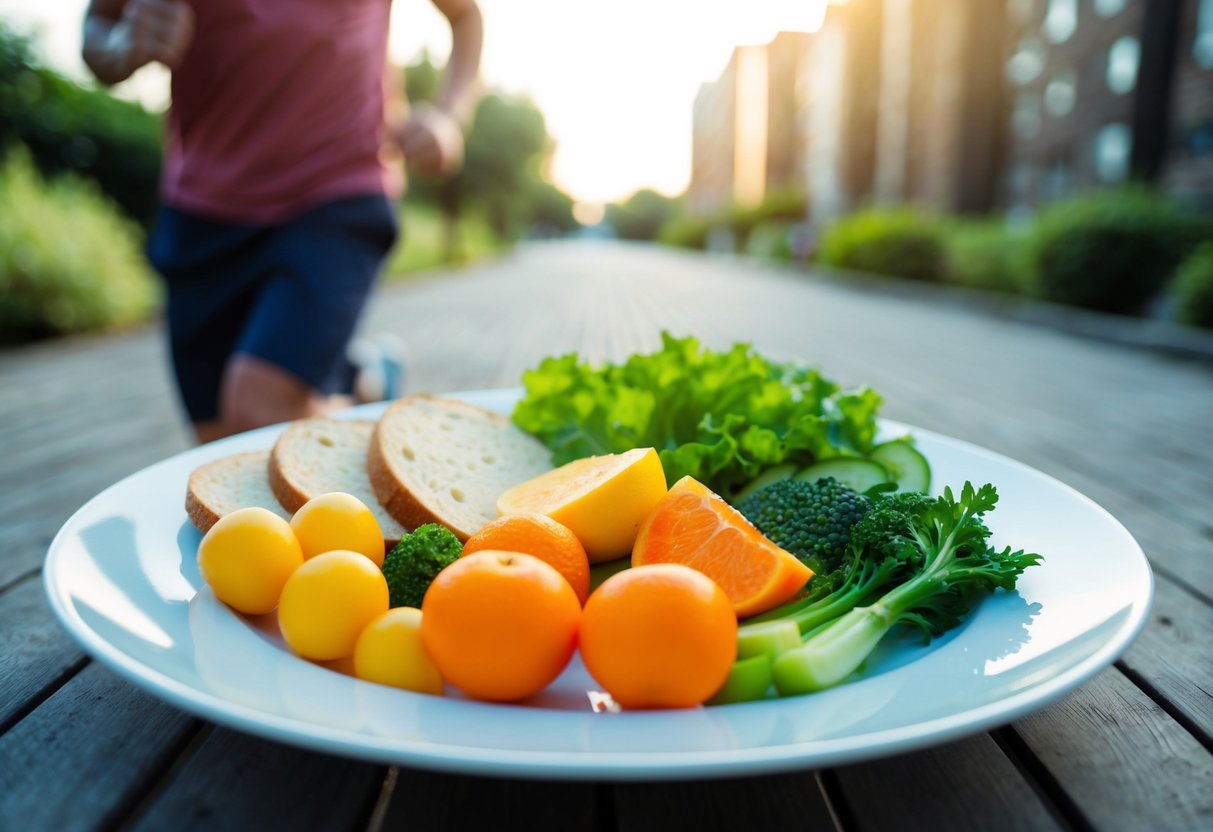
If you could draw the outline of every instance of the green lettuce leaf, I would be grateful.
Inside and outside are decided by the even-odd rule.
[[[621,364],[590,365],[574,353],[546,359],[523,374],[524,396],[513,411],[513,421],[552,449],[554,465],[587,456],[621,452],[637,447],[656,447],[670,484],[689,474],[721,495],[729,495],[768,467],[788,462],[805,465],[830,456],[867,454],[874,442],[880,397],[869,388],[844,390],[814,369],[797,364],[769,361],[741,342],[722,352],[705,348],[693,337],[677,338],[663,332],[660,351],[634,355]]]

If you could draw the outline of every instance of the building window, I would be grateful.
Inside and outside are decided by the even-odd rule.
[[[1201,0],[1198,16],[1197,31],[1193,46],[1193,56],[1197,64],[1204,69],[1213,69],[1213,0]]]
[[[1140,61],[1140,42],[1134,36],[1124,36],[1115,41],[1109,49],[1106,76],[1109,89],[1116,94],[1124,94],[1130,92],[1136,85]]]
[[[1078,0],[1050,0],[1042,29],[1047,38],[1054,43],[1058,44],[1067,41],[1076,31],[1078,20]]]
[[[1094,146],[1093,163],[1096,176],[1102,183],[1115,184],[1123,182],[1128,178],[1132,138],[1130,127],[1123,123],[1113,123],[1105,126],[1096,134]]]
[[[1012,127],[1017,137],[1024,140],[1035,138],[1041,132],[1042,120],[1040,97],[1036,93],[1026,92],[1020,94],[1016,100],[1012,118]]]
[[[1094,9],[1097,14],[1102,17],[1111,17],[1119,13],[1125,9],[1129,0],[1094,0]]]
[[[1063,117],[1073,111],[1077,96],[1077,74],[1071,67],[1059,71],[1049,80],[1044,92],[1044,107],[1049,114],[1056,117]]]
[[[1047,62],[1046,48],[1039,38],[1030,37],[1022,40],[1018,45],[1016,51],[1008,61],[1006,69],[1008,78],[1018,85],[1025,85],[1031,83],[1039,77]]]

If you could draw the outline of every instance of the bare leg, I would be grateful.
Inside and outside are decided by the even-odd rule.
[[[195,423],[194,428],[199,440],[204,442],[263,426],[305,417],[321,415],[354,403],[349,396],[319,394],[304,382],[273,364],[247,354],[238,353],[231,358],[224,372],[220,393],[220,416],[216,421]]]

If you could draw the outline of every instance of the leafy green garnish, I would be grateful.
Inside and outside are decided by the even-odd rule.
[[[677,338],[663,332],[660,351],[634,355],[622,364],[589,365],[575,353],[543,360],[537,368],[523,373],[525,395],[513,411],[514,422],[550,447],[556,465],[587,456],[621,452],[642,446],[658,449],[669,484],[688,475],[727,497],[768,467],[787,462],[805,465],[827,457],[864,455],[873,447],[880,396],[867,387],[845,390],[813,369],[799,364],[769,361],[741,342],[722,353],[705,348],[693,337]]]

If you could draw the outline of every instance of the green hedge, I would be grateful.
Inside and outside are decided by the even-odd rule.
[[[941,281],[947,276],[947,256],[943,224],[908,208],[866,210],[841,219],[825,232],[816,258],[824,264],[840,268],[925,281]]]
[[[1026,283],[1024,248],[1026,233],[1011,230],[1003,222],[992,220],[957,220],[948,224],[946,231],[947,267],[947,280],[956,284],[1000,292],[1015,293],[1022,292]]]
[[[680,215],[666,222],[661,228],[658,235],[658,241],[666,245],[701,250],[706,250],[709,236],[713,227],[713,220],[708,217],[689,215]]]
[[[1050,206],[1038,216],[1026,247],[1031,290],[1044,300],[1112,313],[1141,314],[1149,302],[1160,293],[1183,258],[1189,243],[1179,214],[1170,203],[1144,190],[1129,189],[1115,192],[1096,192]]]
[[[91,178],[130,216],[147,227],[153,222],[157,205],[157,188],[161,159],[160,119],[133,103],[115,99],[103,90],[82,87],[36,64],[28,40],[17,35],[0,23],[0,157],[13,146],[26,145],[39,169],[46,175],[69,172]]]
[[[1175,298],[1178,318],[1181,322],[1194,326],[1213,329],[1213,241],[1201,246],[1183,263],[1176,276],[1171,287]]]
[[[109,329],[142,321],[157,302],[157,287],[140,250],[141,231],[98,192],[94,184],[66,174],[48,182],[41,177],[25,151],[10,152],[0,172],[0,308],[0,340],[10,343],[43,337]]]

